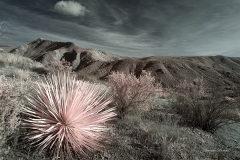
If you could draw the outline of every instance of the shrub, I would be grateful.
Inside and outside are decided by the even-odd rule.
[[[124,116],[124,115],[129,109],[133,108],[144,109],[148,109],[154,105],[155,103],[155,99],[154,101],[155,96],[159,96],[163,95],[162,89],[160,85],[155,83],[155,79],[151,74],[150,72],[144,71],[143,72],[138,79],[134,74],[127,74],[129,75],[119,72],[112,72],[108,77],[108,79],[115,93],[115,100],[117,104],[118,108],[117,108],[120,115],[120,116]]]
[[[28,82],[24,83],[24,82],[17,79],[8,78],[2,75],[0,75],[0,133],[1,131],[0,138],[0,156],[4,159],[8,159],[5,157],[11,149],[11,151],[16,148],[19,135],[19,128],[21,121],[20,116],[19,116],[21,112],[24,105],[23,96],[27,91],[27,85],[31,84]]]
[[[48,71],[48,75],[55,74],[59,72],[67,72],[65,73],[70,74],[70,72],[73,76],[75,74],[72,72],[72,68],[71,63],[65,60],[64,58],[59,60],[60,59],[55,58],[51,58],[53,59],[48,61],[45,60],[43,63]]]
[[[20,122],[18,117],[17,116],[21,109],[20,110],[22,104],[19,102],[18,101],[20,94],[20,89],[21,87],[19,83],[17,84],[12,80],[7,80],[4,76],[0,76],[0,120],[0,128],[3,133],[2,135],[8,135],[10,134],[16,129]]]
[[[106,107],[111,101],[111,97],[106,97],[107,91],[99,85],[82,81],[78,81],[68,73],[62,73],[56,73],[44,78],[42,82],[38,82],[32,93],[26,97],[28,101],[28,105],[24,109],[23,115],[25,115],[23,127],[29,129],[26,137],[32,144],[37,146],[37,151],[49,150],[53,155],[58,157],[61,155],[70,159],[75,155],[86,155],[88,149],[90,151],[98,150],[101,146],[100,141],[106,137],[102,134],[108,130],[105,124],[105,122],[113,118],[115,115],[113,108],[106,109]]]
[[[227,124],[235,122],[239,122],[240,118],[235,111],[237,110],[237,101],[227,99],[220,93],[224,93],[219,88],[215,88],[207,87],[206,81],[205,83],[203,79],[196,79],[194,83],[192,83],[185,81],[175,88],[172,93],[172,103],[173,109],[177,114],[181,115],[181,123],[193,127],[200,128],[205,131],[213,133],[220,127]]]

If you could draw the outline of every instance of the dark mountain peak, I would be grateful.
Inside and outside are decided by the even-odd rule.
[[[42,39],[43,38],[39,38],[34,41],[30,43],[29,44],[29,45],[34,47],[36,48],[41,47],[43,48],[44,46],[49,48],[47,49],[50,51],[56,50],[60,48],[65,48],[74,47],[75,45],[74,43],[70,42],[60,42],[48,40]]]
[[[88,48],[82,48],[78,46],[71,42],[60,42],[42,39],[43,38],[39,38],[34,41],[28,44],[23,45],[14,49],[9,52],[11,53],[20,54],[24,56],[28,57],[34,60],[42,62],[42,61],[47,62],[48,62],[54,59],[55,60],[60,60],[64,58],[72,61],[76,59],[88,59],[92,61],[112,61],[116,59],[121,59],[121,56],[116,55],[102,51],[94,49]],[[83,57],[85,58],[80,58]]]

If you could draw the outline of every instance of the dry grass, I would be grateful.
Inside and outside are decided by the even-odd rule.
[[[41,64],[42,63],[36,62],[26,57],[21,56],[21,55],[9,53],[1,53],[0,51],[0,59],[5,65],[6,66],[14,66],[15,68],[24,69],[24,70],[32,68],[39,68],[44,66]]]
[[[29,58],[14,54],[8,53],[0,53],[0,66],[1,70],[0,71],[0,75],[3,75],[7,77],[14,78],[25,81],[31,79],[40,76],[30,70],[34,68],[43,68],[44,66],[40,63],[33,61],[30,59]]]
[[[143,118],[143,116],[131,114],[127,114],[124,118],[116,123],[116,131],[110,135],[114,138],[114,139],[112,144],[106,148],[104,153],[108,159],[114,160],[129,159],[147,159],[145,160],[152,159],[170,160],[191,159],[223,159],[226,157],[230,157],[233,152],[228,150],[228,154],[221,152],[210,152],[210,150],[226,150],[226,148],[224,147],[210,134],[197,129],[192,130],[192,129],[185,127],[181,127],[177,125],[171,121],[165,121],[160,123],[156,121],[150,121]]]
[[[26,84],[22,81],[12,78],[8,78],[4,76],[1,75],[0,78],[0,122],[1,138],[0,147],[1,145],[0,154],[3,157],[10,152],[10,147],[5,144],[11,139],[13,145],[12,148],[16,147],[16,139],[18,136],[20,122],[21,124],[20,114],[24,105],[24,96],[27,92],[28,90]],[[29,86],[31,84],[29,83],[28,83]]]
[[[0,74],[5,76],[7,77],[14,78],[22,80],[27,80],[31,78],[31,72],[30,72],[26,70],[21,69],[13,67],[6,67],[2,69],[1,68]]]

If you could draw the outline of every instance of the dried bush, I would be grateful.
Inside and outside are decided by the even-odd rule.
[[[7,137],[14,133],[18,128],[20,124],[21,121],[19,115],[24,105],[23,98],[23,96],[27,91],[26,85],[22,83],[23,82],[16,79],[10,79],[5,77],[1,75],[0,78],[0,126],[1,136],[0,134],[1,143],[0,145],[4,145],[6,141]]]
[[[50,73],[50,74],[54,74],[58,72],[63,72],[72,73],[72,67],[70,62],[69,62],[64,59],[59,60],[55,58],[56,59],[54,59],[49,62],[44,62],[46,67],[49,69]]]
[[[113,88],[115,96],[115,100],[117,104],[117,107],[120,117],[124,116],[125,113],[129,110],[135,108],[142,110],[147,110],[152,107],[155,103],[156,96],[157,97],[159,97],[163,95],[162,86],[161,88],[160,84],[155,83],[155,79],[151,74],[150,72],[144,71],[143,72],[138,79],[134,74],[126,74],[119,72],[113,72],[108,76],[108,80],[111,85]]]
[[[200,128],[205,131],[213,133],[220,127],[227,124],[232,123],[239,122],[240,118],[237,114],[238,103],[234,100],[230,100],[225,98],[222,93],[225,92],[220,90],[220,88],[212,88],[206,84],[203,79],[196,79],[193,83],[186,81],[183,82],[174,89],[171,94],[172,96],[172,111],[180,115],[181,115],[181,119],[180,123],[186,125],[193,127]]]
[[[113,108],[106,108],[111,101],[111,97],[106,97],[107,91],[100,85],[82,81],[78,81],[68,73],[59,73],[53,74],[45,78],[42,82],[38,82],[33,91],[27,96],[28,104],[24,109],[23,115],[25,115],[23,127],[29,129],[29,130],[26,136],[29,141],[33,143],[31,144],[38,147],[36,151],[48,150],[56,157],[62,156],[70,160],[75,155],[77,156],[86,154],[86,151],[91,151],[98,150],[101,146],[100,141],[106,138],[103,133],[105,133],[108,129],[106,126],[105,122],[110,120],[116,115]]]

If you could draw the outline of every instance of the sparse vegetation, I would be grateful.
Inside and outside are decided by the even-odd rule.
[[[25,96],[28,91],[28,87],[26,87],[31,85],[31,82],[27,81],[29,82],[19,81],[18,79],[6,77],[3,75],[0,76],[0,132],[1,130],[0,139],[0,157],[5,157],[11,152],[13,148],[16,148],[17,144],[17,139],[20,135],[19,131],[19,127],[21,123],[20,113],[22,112],[22,109],[25,104],[24,101],[24,94]],[[11,149],[8,144],[9,144],[9,141],[11,141]]]
[[[156,84],[150,72],[146,72],[138,79],[133,75],[121,75],[120,79],[115,79],[116,83],[110,83],[113,85],[118,84],[116,80],[125,80],[122,84],[124,87],[117,86],[122,90],[122,97],[127,96],[125,93],[133,92],[133,96],[137,91],[146,94],[139,99],[136,95],[132,97],[125,97],[133,100],[127,99],[126,108],[122,108],[121,104],[123,100],[115,98],[115,102],[119,108],[119,115],[123,114],[120,119],[115,119],[105,127],[115,128],[106,132],[107,140],[111,140],[110,143],[102,143],[106,145],[99,151],[88,155],[91,157],[81,158],[85,160],[89,159],[96,160],[106,159],[110,160],[135,159],[151,160],[208,159],[239,159],[240,151],[236,149],[223,145],[221,140],[213,134],[203,131],[203,125],[206,120],[204,117],[221,118],[225,118],[225,112],[231,113],[231,116],[234,115],[231,105],[227,110],[228,104],[236,104],[233,97],[220,98],[220,94],[212,92],[210,88],[206,88],[204,82],[197,80],[195,84],[186,82],[180,86],[166,98],[161,87]],[[33,159],[38,160],[47,160],[58,159],[57,155],[52,157],[49,150],[43,153],[32,154],[34,147],[32,148],[23,137],[28,133],[32,133],[36,134],[36,132],[29,132],[29,129],[19,128],[23,124],[23,120],[34,115],[30,114],[26,115],[22,114],[25,107],[31,107],[26,102],[25,96],[35,92],[31,89],[38,87],[34,84],[41,83],[41,78],[36,78],[40,76],[30,70],[35,67],[42,68],[48,67],[19,56],[18,60],[6,60],[7,52],[4,56],[0,56],[0,60],[4,65],[0,66],[0,116],[1,120],[0,127],[1,131],[0,138],[0,159],[24,159],[29,160]],[[19,78],[24,76],[10,76],[10,73],[16,73],[19,69],[31,78]],[[63,67],[63,71],[67,70],[66,74],[70,72],[60,62],[55,65],[53,74]],[[44,135],[45,132],[38,127],[38,122],[34,127],[39,135]],[[60,159],[64,159],[67,151],[65,146],[60,155]],[[39,142],[47,149],[50,143],[46,143],[40,140]],[[144,87],[140,89],[132,88],[136,91],[126,87],[138,87],[142,85]],[[145,90],[152,88],[154,92],[149,93]],[[125,78],[129,76],[134,83],[130,85],[131,81]],[[135,111],[141,109],[141,114]],[[52,74],[50,74],[46,77],[50,78]],[[169,108],[173,109],[169,114]],[[36,110],[38,105],[34,105]],[[50,110],[45,110],[45,112],[50,112]],[[54,93],[60,93],[55,90]],[[31,124],[30,128],[35,125]],[[10,59],[14,59],[13,55]],[[41,111],[38,115],[42,115]],[[142,83],[138,82],[142,80]],[[110,94],[116,93],[116,91]],[[155,93],[158,93],[156,97]]]
[[[0,75],[3,75],[7,77],[14,78],[22,80],[26,80],[25,81],[29,79],[38,77],[39,75],[31,71],[34,68],[43,68],[44,66],[40,63],[34,61],[28,58],[22,56],[9,53],[0,53],[0,66],[1,70],[0,71]]]
[[[198,129],[193,129],[186,127],[182,127],[178,125],[170,120],[160,122],[156,120],[149,120],[142,116],[128,113],[124,117],[116,123],[116,131],[112,135],[113,139],[113,143],[106,147],[105,152],[111,160],[132,159],[153,159],[160,160],[199,159],[223,159],[227,157],[233,157],[237,156],[237,152],[230,150],[224,146],[212,135],[208,133]],[[227,152],[212,152],[209,150],[227,150]]]
[[[41,63],[37,62],[34,61],[26,57],[21,56],[21,55],[9,53],[3,53],[5,52],[1,53],[0,51],[0,59],[5,65],[6,66],[11,66],[17,68],[26,70],[28,69],[35,68],[44,67]]]
[[[191,127],[198,128],[213,133],[220,127],[227,124],[235,122],[240,122],[240,118],[237,111],[238,111],[239,103],[238,101],[224,96],[223,95],[220,87],[214,88],[209,87],[203,79],[196,79],[194,84],[190,82],[184,81],[172,91],[172,108],[177,114],[181,115],[181,119],[180,123]]]

